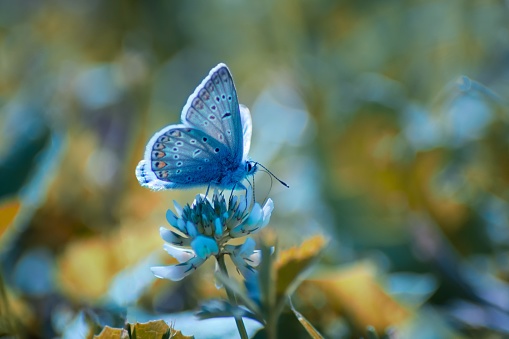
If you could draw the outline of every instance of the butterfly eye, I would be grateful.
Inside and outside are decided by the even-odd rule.
[[[247,171],[248,173],[251,172],[251,171],[253,167],[251,163],[249,161],[247,164]]]

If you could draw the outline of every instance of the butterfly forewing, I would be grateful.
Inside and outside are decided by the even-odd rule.
[[[183,127],[172,127],[160,135],[152,146],[150,166],[157,178],[162,181],[171,182],[178,185],[201,184],[207,184],[213,182],[218,179],[218,173],[222,173],[222,161],[229,153],[225,145],[212,138],[206,133],[198,129],[185,127],[181,125]]]
[[[230,154],[230,158],[232,162],[238,163],[242,160],[243,154],[243,139],[242,126],[237,95],[231,74],[225,65],[221,64],[214,68],[190,97],[184,109],[183,116],[183,122],[203,131],[210,136],[225,145]]]

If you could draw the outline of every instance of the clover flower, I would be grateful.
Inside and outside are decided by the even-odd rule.
[[[255,250],[255,242],[250,237],[241,245],[230,245],[226,243],[231,239],[242,237],[258,231],[268,224],[274,206],[272,200],[268,199],[262,208],[257,202],[252,202],[252,189],[249,188],[244,195],[231,195],[227,203],[223,194],[215,191],[211,200],[202,195],[197,195],[191,206],[187,205],[183,208],[174,200],[176,214],[169,210],[167,211],[166,218],[172,229],[160,227],[160,235],[165,242],[164,249],[180,263],[175,265],[151,267],[151,270],[156,277],[177,281],[182,279],[193,272],[211,256],[229,255],[240,273],[246,278],[251,276],[260,261],[260,252]]]

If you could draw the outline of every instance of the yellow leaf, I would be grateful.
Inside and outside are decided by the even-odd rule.
[[[133,339],[159,339],[164,337],[169,331],[170,335],[169,338],[176,339],[191,339],[195,337],[184,336],[180,331],[175,330],[168,325],[165,321],[161,320],[152,321],[145,323],[136,323],[131,325],[131,331]]]
[[[305,241],[298,247],[294,247],[280,252],[279,257],[275,265],[277,273],[277,294],[279,295],[284,294],[288,287],[303,270],[307,268],[310,263],[318,256],[325,243],[325,239],[321,236],[315,236]]]
[[[5,201],[0,204],[0,239],[11,224],[17,215],[21,206],[21,203],[19,199],[16,198]]]
[[[129,339],[129,335],[127,331],[125,329],[121,328],[114,328],[107,326],[105,326],[101,332],[93,337],[95,339]]]
[[[410,312],[396,301],[383,290],[376,280],[376,269],[372,263],[364,262],[317,279],[308,280],[325,295],[329,304],[338,311],[344,312],[354,323],[360,329],[364,329],[371,324],[378,332],[383,332],[388,326],[398,324],[403,322],[409,318]]]
[[[132,329],[131,331],[133,339],[160,339],[170,331],[170,328],[167,323],[162,320],[158,320],[156,321],[152,321],[144,323],[136,323],[132,325]]]

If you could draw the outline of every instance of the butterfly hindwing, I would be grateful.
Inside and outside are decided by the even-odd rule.
[[[212,138],[206,133],[198,129],[180,125],[170,126],[161,132],[154,141],[150,150],[150,168],[159,181],[172,183],[176,187],[205,184],[211,183],[218,179],[218,174],[222,173],[224,164],[224,159],[229,157],[229,151],[225,145]]]
[[[187,124],[203,131],[224,145],[229,149],[233,162],[240,163],[243,157],[243,140],[242,125],[238,100],[236,91],[232,77],[226,65],[220,64],[212,69],[208,75],[189,98],[182,112],[182,120],[184,124]]]

